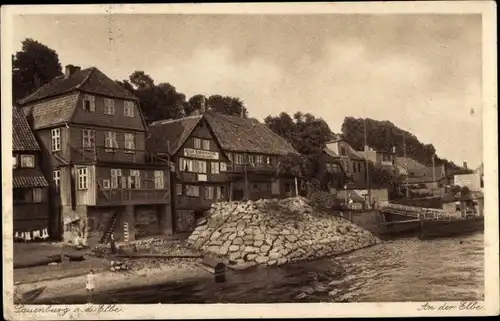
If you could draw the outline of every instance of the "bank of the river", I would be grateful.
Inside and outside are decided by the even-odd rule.
[[[225,283],[215,283],[212,277],[169,279],[151,286],[138,286],[95,294],[93,298],[94,303],[272,303],[299,302],[381,302],[436,301],[471,301],[484,299],[484,250],[483,233],[473,235],[424,241],[415,238],[399,239],[385,242],[341,256],[312,261],[291,263],[282,266],[263,267],[236,273],[229,273]],[[87,298],[83,296],[68,295],[59,298],[58,302],[73,303],[84,303]]]
[[[342,218],[315,210],[304,197],[296,197],[282,200],[263,199],[258,201],[236,202],[222,202],[214,204],[205,224],[198,226],[188,239],[191,246],[208,254],[226,258],[236,263],[253,262],[264,265],[281,265],[291,262],[317,259],[344,253],[381,243],[379,239],[370,232]]]

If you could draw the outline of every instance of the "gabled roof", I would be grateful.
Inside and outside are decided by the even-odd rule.
[[[71,76],[67,77],[63,75],[55,78],[50,82],[43,86],[33,93],[19,101],[20,105],[24,105],[52,97],[58,96],[78,90],[90,93],[98,94],[116,98],[135,100],[138,100],[133,94],[117,84],[98,69],[94,67],[85,69],[74,72]]]
[[[157,121],[150,124],[149,129],[149,137],[147,141],[148,147],[151,150],[158,152],[162,150],[167,150],[170,155],[174,155],[182,146],[195,128],[202,118],[202,115],[197,115],[195,116],[191,116],[179,119]]]
[[[406,158],[402,157],[396,157],[395,162],[398,167],[402,170],[406,170],[410,173],[413,173],[418,176],[422,176],[426,174],[427,172],[427,167],[424,165],[413,159],[409,157]]]
[[[71,122],[77,106],[78,92],[82,92],[115,98],[138,101],[137,97],[116,83],[95,67],[75,71],[70,77],[62,76],[57,77],[27,97],[23,98],[19,102],[28,112],[33,118],[33,128],[38,129]],[[146,126],[145,122],[141,113],[142,123]]]
[[[343,146],[347,147],[346,148],[346,156],[352,159],[359,160],[364,160],[363,156],[351,147],[349,143],[342,138],[337,138],[339,139],[332,140],[326,143],[327,149],[331,150],[328,146],[328,145],[333,144],[338,144],[342,142]],[[334,157],[339,157],[339,155],[335,156],[331,156]],[[332,151],[335,155],[337,154]],[[339,146],[339,151],[340,149],[340,144]]]
[[[13,106],[12,111],[12,118],[13,124],[12,128],[13,144],[13,151],[19,151],[17,152],[28,151],[39,151],[40,149],[39,145],[31,128],[25,116],[17,107]]]
[[[254,119],[248,118],[242,118],[209,111],[204,114],[222,148],[227,151],[236,152],[241,152],[258,153],[266,155],[285,155],[290,153],[294,154],[298,154],[288,141],[275,133],[265,125]]]
[[[327,147],[325,147],[324,149],[323,147],[323,152],[328,156],[332,158],[336,158],[335,159],[339,158],[339,154],[338,156],[334,151]]]

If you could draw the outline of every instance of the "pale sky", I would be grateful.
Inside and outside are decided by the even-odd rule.
[[[344,118],[350,116],[392,121],[396,126],[414,133],[422,143],[433,143],[439,156],[461,164],[466,160],[470,167],[478,167],[482,160],[482,108],[481,15],[357,15],[326,14],[322,15],[253,15],[100,15],[17,16],[14,21],[14,50],[20,50],[22,39],[30,37],[57,51],[62,65],[75,64],[83,68],[95,66],[113,79],[124,80],[135,70],[142,70],[153,77],[156,83],[169,82],[188,97],[196,94],[237,96],[243,100],[251,116],[261,120],[269,114],[276,115],[283,111],[292,114],[298,111],[309,112],[324,119],[335,133],[339,133]]]

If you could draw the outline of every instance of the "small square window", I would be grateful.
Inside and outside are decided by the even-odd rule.
[[[24,168],[34,168],[35,166],[35,156],[33,155],[21,155],[21,167]]]

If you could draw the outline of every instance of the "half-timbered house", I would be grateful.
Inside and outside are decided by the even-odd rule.
[[[159,153],[163,152],[168,154],[176,165],[175,175],[172,175],[172,197],[173,213],[175,213],[175,230],[179,233],[187,232],[192,230],[196,219],[215,202],[229,199],[229,179],[227,174],[228,160],[205,117],[201,115],[197,115],[178,119],[153,122],[150,126],[150,137],[148,141],[148,147]]]
[[[48,239],[50,227],[48,187],[48,183],[42,172],[40,164],[41,158],[41,152],[40,147],[24,115],[15,105],[12,110],[12,116],[13,124],[12,128],[13,142],[13,228],[15,241],[27,241]]]
[[[20,103],[42,145],[51,182],[54,187],[52,197],[57,200],[54,210],[60,214],[60,233],[66,241],[72,241],[77,237],[88,241],[89,245],[108,241],[113,232],[117,240],[131,240],[144,235],[171,233],[170,180],[168,160],[159,158],[148,153],[145,148],[147,127],[135,96],[117,84],[95,67],[84,69],[68,65],[63,76],[58,77],[24,99]]]

